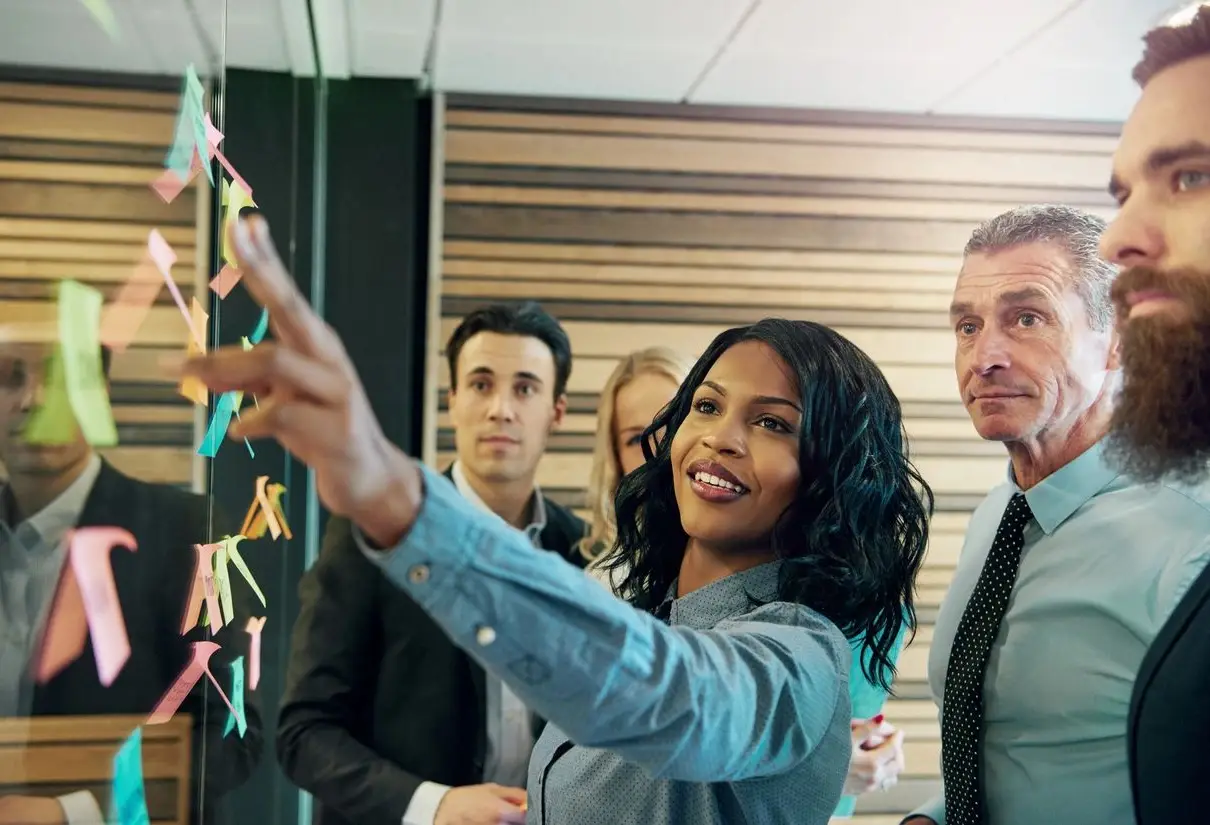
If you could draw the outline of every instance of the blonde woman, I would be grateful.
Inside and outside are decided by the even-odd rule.
[[[590,575],[622,597],[620,589],[626,570],[610,566],[610,552],[616,544],[617,532],[614,499],[620,479],[645,463],[641,445],[642,434],[672,398],[692,367],[692,360],[668,348],[656,346],[633,352],[620,361],[605,384],[599,400],[592,472],[589,484],[588,503],[591,509],[589,533],[579,545]],[[858,795],[875,790],[885,790],[893,786],[904,767],[903,733],[882,719],[881,710],[888,694],[866,678],[862,663],[863,638],[850,641],[854,656],[849,678],[852,713],[852,756],[842,799],[833,817],[851,817]],[[896,657],[903,641],[901,634],[892,655]]]

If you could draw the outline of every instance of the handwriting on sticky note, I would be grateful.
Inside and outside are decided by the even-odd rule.
[[[192,642],[192,658],[162,698],[147,720],[148,725],[162,724],[170,721],[191,691],[203,675],[208,678],[226,705],[235,713],[235,709],[218,681],[210,670],[210,659],[221,647],[213,641]]]
[[[233,673],[231,698],[233,707],[223,733],[224,737],[233,729],[238,727],[240,738],[245,736],[247,727],[244,700],[244,662],[243,657],[239,657],[231,665]]]
[[[78,426],[69,396],[61,346],[56,346],[46,362],[41,403],[32,411],[22,431],[22,437],[30,444],[59,445],[73,443],[79,434]]]
[[[33,657],[31,672],[38,684],[46,684],[82,655],[88,641],[88,624],[82,597],[76,576],[69,565],[65,565],[62,569],[53,601]]]
[[[147,316],[163,284],[158,267],[152,259],[149,252],[145,253],[113,300],[102,309],[100,341],[116,352],[123,352],[134,338]]]
[[[220,271],[209,283],[209,288],[218,295],[220,299],[225,299],[242,277],[242,273],[231,264],[225,264]]]
[[[260,658],[262,633],[267,617],[253,617],[248,619],[245,628],[250,637],[249,668],[249,689],[254,690],[258,687],[260,672]]]
[[[100,291],[71,280],[59,281],[59,329],[64,377],[69,402],[80,428],[88,442],[95,446],[112,446],[117,444],[117,434],[109,399],[107,383],[102,367],[100,347],[100,320],[102,297]]]
[[[211,544],[193,544],[196,552],[195,569],[188,600],[181,623],[181,635],[186,634],[196,625],[203,600],[207,606],[207,617],[212,633],[217,633],[223,624],[214,585],[214,555],[222,546],[216,542]]]
[[[109,821],[118,825],[151,825],[146,803],[145,787],[142,763],[142,727],[133,731],[118,750],[113,761],[113,774]]]
[[[78,583],[86,615],[100,682],[104,686],[110,686],[129,658],[131,650],[110,561],[110,553],[113,548],[121,546],[134,553],[138,544],[128,531],[115,527],[86,527],[72,530],[69,541],[69,554],[72,568]]]

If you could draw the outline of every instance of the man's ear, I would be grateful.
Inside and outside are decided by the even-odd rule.
[[[568,403],[568,399],[566,393],[562,393],[556,398],[554,406],[554,415],[552,419],[552,430],[558,428],[562,423],[565,417]]]
[[[1117,327],[1116,326],[1111,330],[1106,368],[1111,371],[1121,370],[1121,338]]]
[[[447,392],[447,411],[452,412],[454,408],[456,399],[456,391],[451,387]]]

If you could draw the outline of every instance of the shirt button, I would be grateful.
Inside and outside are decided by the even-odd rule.
[[[414,584],[424,584],[430,579],[430,570],[428,566],[424,564],[418,564],[409,569],[408,574],[409,581]]]
[[[478,628],[475,635],[476,641],[480,646],[487,646],[492,644],[496,639],[496,631],[491,627],[485,625]]]

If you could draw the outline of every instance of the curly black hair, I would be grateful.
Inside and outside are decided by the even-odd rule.
[[[799,432],[800,485],[795,500],[778,521],[769,540],[781,564],[778,600],[806,605],[832,620],[850,640],[860,640],[865,678],[889,691],[896,671],[891,654],[906,624],[915,633],[914,582],[925,553],[934,494],[910,461],[900,405],[883,373],[866,354],[844,337],[821,324],[772,318],[720,333],[698,360],[677,393],[642,436],[645,464],[621,480],[615,499],[618,525],[617,544],[606,565],[626,572],[618,590],[637,608],[651,612],[661,604],[678,575],[687,542],[675,497],[670,452],[672,438],[689,413],[694,395],[717,359],[732,346],[745,341],[763,342],[778,354],[795,377],[803,411]]]

